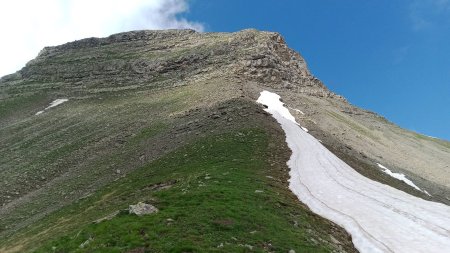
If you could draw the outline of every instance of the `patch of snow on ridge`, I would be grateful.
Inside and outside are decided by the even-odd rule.
[[[381,164],[379,163],[377,163],[378,167],[380,167],[384,173],[385,173],[391,176],[392,177],[404,182],[417,190],[425,193],[430,196],[431,196],[429,193],[421,189],[416,185],[409,179],[403,174],[399,173],[392,172],[392,171]]]
[[[57,99],[51,102],[50,105],[43,110],[36,113],[35,115],[39,115],[43,113],[45,111],[51,108],[59,105],[63,103],[68,101],[68,99],[64,99],[66,98],[62,99]]]
[[[291,121],[297,125],[301,127],[301,129],[305,131],[306,132],[308,132],[308,129],[307,129],[296,122],[295,118],[284,105],[285,104],[280,101],[280,96],[274,93],[269,92],[267,91],[263,91],[257,101],[259,103],[267,105],[270,104],[272,108],[272,110],[275,110],[285,118]]]
[[[52,101],[48,107],[44,109],[46,110],[50,108],[54,107],[68,101],[68,99],[57,99],[53,101]]]
[[[284,118],[289,120],[297,125],[300,125],[296,122],[295,118],[284,105],[285,104],[280,101],[280,96],[274,93],[266,91],[263,91],[257,101],[257,103],[260,103],[271,107],[266,109],[266,111],[271,112],[268,110],[275,111],[278,113]]]
[[[257,101],[267,106],[266,110],[278,121],[285,132],[287,144],[292,151],[292,155],[288,163],[290,170],[290,188],[294,194],[314,212],[334,222],[343,227],[351,234],[354,245],[361,253],[378,252],[450,252],[450,207],[442,204],[424,200],[362,176],[352,168],[329,151],[315,138],[301,129],[291,115],[287,115],[278,95],[267,91],[263,91]]]
[[[297,109],[296,109],[294,108],[293,110],[298,112],[302,114],[303,116],[304,114],[301,110]]]
[[[298,109],[290,107],[288,107],[288,108],[293,110],[303,115],[304,115],[304,112]]]

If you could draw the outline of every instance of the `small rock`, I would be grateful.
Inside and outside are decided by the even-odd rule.
[[[292,249],[287,252],[289,253],[296,253],[295,250]]]
[[[121,172],[120,168],[119,170],[118,168],[116,171],[116,174],[120,174]]]
[[[129,213],[131,214],[135,214],[139,216],[149,214],[155,213],[159,211],[155,206],[141,202],[140,202],[135,205],[130,205],[129,208]]]

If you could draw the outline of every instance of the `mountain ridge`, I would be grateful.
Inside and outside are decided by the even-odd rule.
[[[376,114],[354,107],[342,97],[333,93],[318,79],[311,75],[303,58],[288,46],[278,33],[248,30],[232,33],[198,33],[191,30],[170,30],[166,31],[135,31],[117,34],[104,38],[90,38],[45,49],[22,69],[0,79],[0,151],[4,155],[0,159],[0,170],[4,178],[0,183],[0,236],[9,240],[0,240],[0,250],[10,249],[24,242],[23,249],[33,249],[32,243],[41,245],[60,233],[66,234],[87,224],[127,205],[131,201],[143,201],[136,196],[142,189],[129,193],[134,186],[127,184],[128,176],[138,173],[162,178],[164,184],[172,180],[171,175],[146,174],[146,166],[194,143],[198,139],[230,134],[236,136],[234,148],[247,148],[239,140],[243,133],[255,128],[268,132],[270,147],[282,150],[278,158],[261,155],[262,170],[276,179],[276,190],[268,182],[266,186],[289,199],[272,205],[293,206],[305,214],[309,212],[286,190],[287,174],[285,160],[288,153],[280,127],[255,102],[262,90],[272,90],[280,94],[296,119],[330,150],[364,176],[425,199],[449,204],[450,168],[449,144],[403,130]],[[395,172],[402,173],[431,194],[431,197],[384,173],[377,167],[378,162]],[[311,227],[317,226],[338,231],[347,252],[352,252],[348,238],[342,231],[317,216],[305,222]],[[172,190],[180,190],[194,177],[202,185],[204,177],[183,172],[184,178],[179,178]],[[321,230],[313,232],[338,252],[342,247]],[[166,203],[159,193],[145,192],[146,201]],[[36,115],[59,97],[69,99],[65,103]],[[294,214],[279,214],[282,219],[295,225]],[[71,222],[71,214],[83,212],[90,214]],[[65,226],[53,227],[42,221],[60,221]],[[112,184],[128,193],[120,198],[120,193],[110,189]],[[104,206],[102,198],[115,200]],[[44,234],[43,223],[52,228]],[[91,211],[87,205],[98,207],[98,212]],[[29,233],[43,233],[40,239]],[[262,173],[257,181],[268,180]],[[125,187],[114,185],[119,180]]]
[[[319,79],[311,75],[303,58],[296,52],[288,47],[280,34],[271,32],[261,32],[250,29],[232,33],[199,33],[192,30],[177,30],[157,31],[145,30],[120,33],[103,38],[89,38],[75,41],[52,47],[44,47],[36,58],[27,63],[23,69],[15,73],[2,78],[3,82],[24,79],[30,81],[60,81],[72,83],[76,85],[83,81],[93,81],[89,78],[92,74],[98,79],[103,74],[115,75],[120,74],[121,80],[110,79],[102,80],[112,82],[110,86],[120,86],[122,82],[139,82],[140,76],[145,76],[144,81],[152,81],[150,73],[163,76],[177,66],[191,65],[194,69],[190,69],[186,72],[200,71],[212,64],[225,67],[235,75],[240,75],[259,82],[264,82],[274,88],[281,88],[296,89],[303,93],[342,98],[328,90]],[[120,54],[121,46],[125,46],[128,54],[118,55],[112,60],[108,59],[110,53]],[[176,51],[168,58],[158,59],[158,54],[171,52]],[[144,60],[145,56],[153,56],[157,59]],[[74,64],[80,61],[84,62],[74,68]],[[78,50],[79,55],[69,55],[74,53]],[[92,49],[100,51],[91,54]],[[53,80],[48,80],[49,75]]]

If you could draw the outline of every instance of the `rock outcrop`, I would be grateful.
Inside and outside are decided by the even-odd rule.
[[[90,38],[76,41],[53,47],[45,47],[37,57],[16,73],[3,78],[1,82],[16,82],[15,86],[25,85],[34,86],[38,89],[63,89],[79,93],[92,93],[114,89],[143,89],[181,85],[178,81],[201,74],[219,75],[231,74],[240,78],[257,82],[267,87],[292,89],[307,94],[325,97],[336,96],[326,88],[321,81],[311,75],[304,60],[300,54],[289,48],[283,38],[278,33],[247,30],[234,33],[200,33],[190,30],[150,31],[146,30],[115,34],[105,38]]]
[[[129,213],[131,214],[135,214],[139,216],[144,215],[155,213],[159,211],[156,207],[150,204],[145,203],[141,202],[138,202],[137,204],[129,206]]]

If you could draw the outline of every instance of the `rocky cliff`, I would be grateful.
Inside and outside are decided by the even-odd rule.
[[[107,90],[141,89],[182,85],[183,80],[200,74],[236,76],[240,78],[261,83],[269,87],[291,89],[304,93],[323,97],[336,96],[324,86],[320,80],[311,75],[303,58],[296,52],[288,47],[282,37],[277,33],[246,30],[234,33],[199,33],[192,30],[169,30],[167,31],[137,31],[115,34],[105,38],[89,38],[54,47],[46,47],[39,54],[37,58],[29,62],[23,69],[12,75],[4,77],[1,82],[16,81],[18,87],[22,84],[39,83],[36,89],[53,88],[70,86],[70,90],[82,93],[90,93]]]

